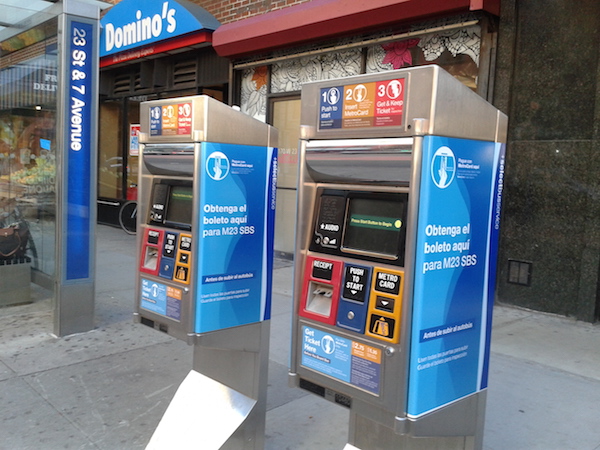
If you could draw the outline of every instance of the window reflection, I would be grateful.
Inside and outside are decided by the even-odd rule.
[[[58,84],[57,69],[56,21],[54,20],[0,43],[0,231],[0,265],[0,269],[10,267],[15,280],[23,270],[31,273],[23,278],[32,281],[51,289],[55,273],[56,177],[56,108]],[[33,298],[37,295],[47,298],[50,294],[37,287],[31,290]],[[30,298],[17,298],[21,302],[28,302]],[[12,234],[18,236],[11,241],[8,236]],[[19,248],[14,250],[17,240]]]

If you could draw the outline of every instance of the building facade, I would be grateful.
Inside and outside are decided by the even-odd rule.
[[[196,0],[222,24],[213,34],[212,47],[221,58],[227,58],[231,68],[223,101],[239,105],[246,113],[275,125],[280,131],[280,171],[278,194],[276,250],[291,255],[293,244],[300,86],[304,82],[369,73],[422,64],[439,64],[509,116],[509,129],[497,295],[500,302],[595,322],[600,316],[600,187],[599,94],[600,4],[594,0],[554,0],[540,9],[536,0],[379,0],[370,2],[314,0]]]
[[[125,202],[137,199],[138,156],[137,133],[139,129],[139,106],[142,101],[202,94],[227,102],[229,69],[229,61],[217,55],[211,45],[212,33],[220,26],[220,22],[198,5],[188,2],[149,0],[142,3],[130,0],[123,0],[106,12],[100,21],[103,26],[100,45],[100,124],[98,174],[98,219],[100,223],[118,225],[120,208]]]
[[[300,92],[302,83],[384,71],[410,66],[435,63],[443,67],[485,98],[489,96],[492,53],[495,46],[497,17],[483,8],[470,10],[468,1],[461,8],[441,2],[435,5],[420,1],[405,2],[410,8],[390,0],[361,5],[357,2],[334,3],[321,1],[297,2],[294,6],[263,12],[264,2],[257,2],[256,15],[224,24],[215,32],[213,43],[215,50],[232,61],[231,99],[250,115],[273,124],[280,132],[279,155],[278,205],[276,233],[276,251],[292,254],[294,242],[297,154],[300,120]],[[247,8],[238,15],[249,15]]]
[[[600,257],[600,183],[599,98],[600,3],[590,0],[575,3],[564,0],[554,0],[541,9],[535,0],[502,0],[496,66],[496,82],[493,103],[509,115],[509,132],[500,260],[498,295],[500,301],[538,310],[564,315],[591,322],[598,320],[600,311],[599,261]]]

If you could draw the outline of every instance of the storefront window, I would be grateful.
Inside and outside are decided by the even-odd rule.
[[[137,194],[139,147],[138,137],[139,127],[139,101],[121,99],[113,101],[106,101],[100,104],[99,162],[98,183],[98,197],[119,200],[137,200]],[[123,115],[127,116],[125,129]],[[124,136],[126,141],[124,152]],[[125,186],[123,183],[125,176]]]
[[[373,46],[369,48],[367,59],[367,73],[373,73],[405,67],[429,64],[436,64],[440,66],[473,90],[477,89],[477,82],[479,70],[479,61],[481,41],[481,30],[479,25],[427,34],[416,37]]]
[[[51,280],[55,273],[56,147],[57,58],[56,22],[52,21],[1,42],[0,65],[0,230],[0,271],[5,267],[31,267],[31,279],[49,287],[53,286]],[[30,299],[23,298],[20,302],[26,302]]]

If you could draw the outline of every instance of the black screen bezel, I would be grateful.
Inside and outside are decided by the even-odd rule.
[[[353,257],[364,260],[396,265],[403,267],[405,263],[406,241],[408,207],[409,195],[405,192],[379,192],[356,190],[344,190],[321,188],[317,191],[317,202],[315,202],[315,206],[311,240],[309,247],[310,251],[340,256]],[[397,201],[403,204],[402,211],[402,226],[399,232],[398,247],[395,255],[367,251],[344,247],[343,243],[345,238],[349,211],[349,203],[353,198],[394,201]],[[342,226],[341,241],[337,247],[333,248],[318,244],[317,237],[321,235],[317,231],[320,216],[321,200],[323,196],[340,196],[344,198],[345,202],[345,207]]]
[[[154,191],[157,185],[165,185],[169,188],[165,199],[164,200],[165,204],[164,205],[163,218],[162,222],[157,222],[150,219],[148,223],[161,225],[163,226],[188,231],[192,231],[193,211],[190,211],[190,219],[189,223],[169,220],[167,218],[169,215],[169,204],[171,199],[173,187],[183,187],[190,188],[193,195],[193,182],[190,180],[164,179],[157,179],[159,180],[154,180],[153,185],[151,200],[154,198]],[[192,206],[193,208],[193,201]]]

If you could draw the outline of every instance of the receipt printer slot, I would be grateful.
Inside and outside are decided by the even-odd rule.
[[[333,287],[331,286],[316,282],[311,282],[309,289],[309,292],[306,305],[306,310],[327,317],[331,314],[331,310],[333,293]]]

